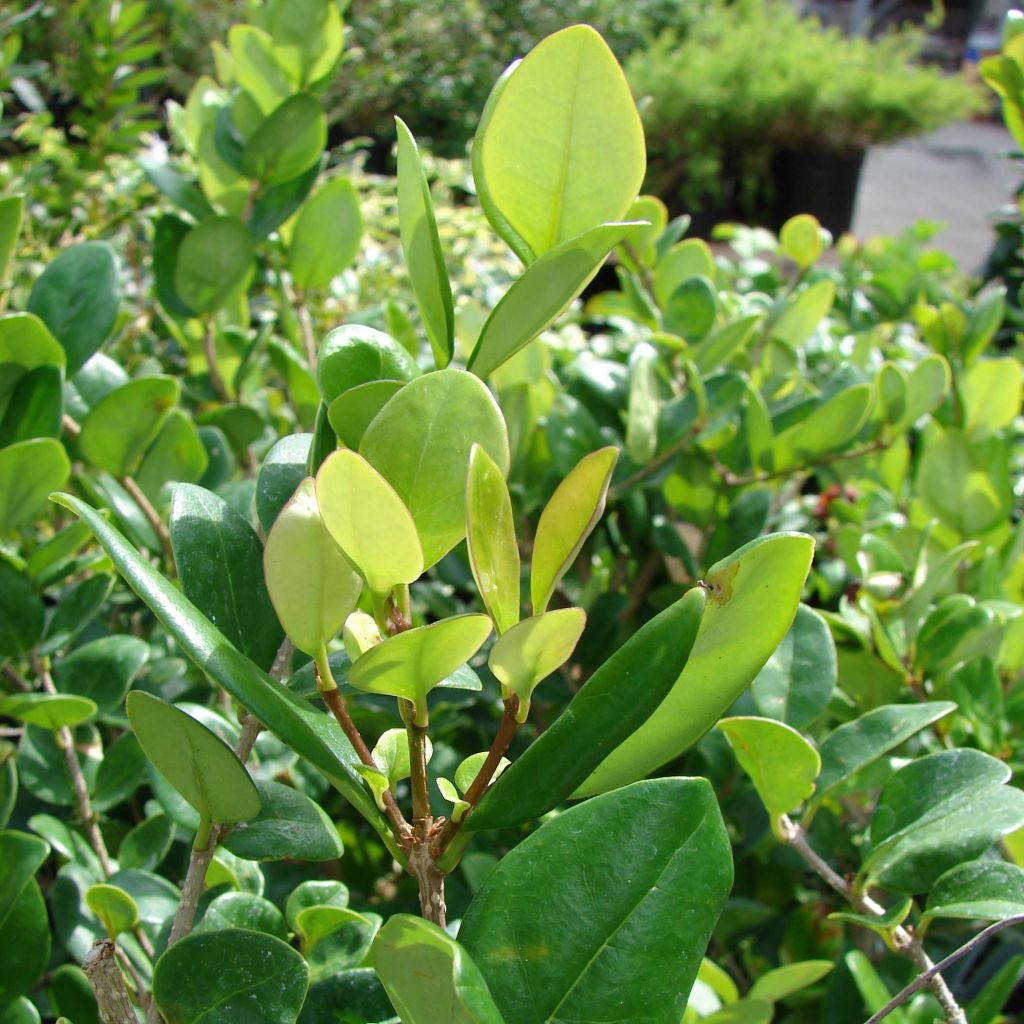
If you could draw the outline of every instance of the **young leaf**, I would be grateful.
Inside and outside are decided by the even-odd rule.
[[[305,478],[275,520],[265,545],[263,563],[267,589],[277,615],[286,633],[296,647],[315,657],[336,634],[355,605],[363,583],[331,536],[322,518],[312,478]]]
[[[398,914],[391,917],[374,939],[369,957],[403,1024],[432,1024],[440,1020],[454,1024],[503,1024],[502,1018],[494,1004],[482,975],[465,950],[439,927],[425,920],[405,914]]]
[[[87,721],[96,714],[97,706],[93,701],[83,697],[58,694],[38,693],[21,693],[8,696],[0,701],[0,714],[49,729],[54,730],[67,726],[72,727]]]
[[[410,513],[388,481],[363,457],[347,448],[332,453],[322,465],[316,477],[316,497],[323,523],[329,534],[366,581],[371,592],[377,595],[387,595],[395,585],[411,583],[423,573],[423,558],[416,526]]]
[[[325,183],[303,204],[290,238],[288,250],[288,263],[296,284],[299,288],[326,288],[334,278],[353,262],[358,252],[363,233],[363,220],[356,191],[349,178],[338,176]]]
[[[637,196],[646,168],[642,125],[627,82],[610,49],[598,33],[587,25],[576,25],[549,36],[506,73],[488,100],[473,146],[473,172],[482,207],[495,229],[526,264],[602,223],[623,218]]]
[[[802,533],[780,533],[758,538],[708,570],[705,581],[710,597],[689,660],[668,696],[640,728],[616,749],[577,791],[578,796],[590,796],[642,776],[684,751],[711,727],[755,677],[792,624],[813,554],[813,539]]]
[[[753,999],[762,999],[772,1003],[779,1001],[813,984],[831,972],[835,965],[831,960],[808,960],[797,963],[787,964],[766,972],[757,978],[750,990],[749,997]]]
[[[344,446],[357,450],[368,426],[387,403],[404,385],[404,380],[379,380],[357,385],[343,392],[328,405],[328,421]]]
[[[301,955],[279,939],[254,931],[231,928],[186,936],[164,953],[157,962],[153,977],[153,996],[168,1024],[236,1024],[243,1019],[254,1024],[294,1024],[306,993],[309,971]]]
[[[803,270],[811,266],[820,256],[822,249],[822,229],[817,219],[810,214],[799,214],[786,221],[780,230],[779,239],[782,251]]]
[[[829,280],[821,280],[789,299],[772,327],[772,336],[784,342],[792,348],[797,348],[808,340],[831,309],[835,298],[835,284]]]
[[[327,141],[327,121],[319,101],[308,93],[298,93],[285,100],[267,116],[248,140],[241,155],[241,168],[246,175],[266,185],[278,185],[296,178],[318,161]]]
[[[396,118],[398,145],[397,171],[400,232],[404,257],[422,320],[433,351],[435,366],[440,369],[450,363],[454,350],[454,317],[451,288],[438,235],[429,188],[414,138],[406,125],[400,118]]]
[[[473,898],[460,927],[460,940],[477,962],[506,1021],[521,1024],[609,1019],[609,1001],[614,999],[613,1019],[678,1022],[682,1015],[710,935],[733,882],[729,841],[710,784],[704,779],[665,778],[637,783],[574,807],[549,820],[502,859]],[[629,856],[629,871],[621,871],[623,856]]]
[[[713,281],[715,277],[716,269],[714,258],[708,245],[703,239],[688,239],[673,246],[657,264],[654,280],[654,296],[662,309],[666,309],[672,296],[683,283],[694,277],[701,276]]]
[[[492,311],[483,327],[466,367],[481,378],[485,378],[528,344],[563,314],[597,272],[613,247],[642,226],[634,222],[601,224],[562,242],[531,265],[513,283]]]
[[[507,431],[498,405],[487,387],[473,374],[457,369],[443,369],[419,376],[396,394],[368,426],[360,445],[361,455],[390,483],[412,515],[422,545],[424,569],[431,567],[466,535],[465,492],[470,453],[474,442],[484,449],[503,473],[507,472],[510,460]]]
[[[85,894],[85,901],[89,909],[99,917],[108,936],[113,939],[123,932],[131,930],[138,924],[139,914],[137,905],[128,893],[114,885],[104,884],[97,884],[90,887]]]
[[[496,632],[500,635],[517,623],[520,616],[520,558],[510,497],[503,473],[483,448],[474,444],[471,450],[466,495],[467,544],[471,570],[485,607],[494,622]]]
[[[480,647],[491,631],[491,621],[486,615],[464,614],[405,631],[388,638],[365,653],[354,663],[349,674],[349,683],[358,689],[387,694],[410,701],[416,706],[415,724],[425,726],[428,720],[426,697],[428,692],[458,667],[468,661]]]
[[[772,448],[775,468],[780,469],[787,468],[825,453],[839,450],[852,441],[862,429],[867,421],[875,400],[874,388],[869,384],[858,384],[842,390],[816,409],[811,414],[775,436]]]
[[[576,646],[586,624],[586,614],[581,608],[566,608],[542,613],[519,622],[496,640],[488,656],[488,665],[501,684],[503,697],[514,694],[520,699],[516,719],[521,724],[525,722],[529,712],[532,692],[539,683],[568,660]]]
[[[818,751],[792,727],[770,719],[750,717],[733,717],[720,720],[717,727],[723,731],[741,766],[751,779],[762,801],[773,820],[795,809],[812,793],[821,764]]]
[[[259,793],[248,772],[230,748],[208,728],[183,711],[145,692],[136,690],[128,695],[126,706],[129,721],[147,757],[188,803],[198,811],[203,821],[230,823],[254,818],[261,810]]]
[[[585,456],[558,486],[541,515],[536,532],[531,569],[531,598],[534,616],[544,612],[556,587],[569,568],[603,513],[608,488],[619,451],[613,447],[606,447]]]

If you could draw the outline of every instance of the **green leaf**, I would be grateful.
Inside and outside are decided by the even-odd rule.
[[[624,217],[641,187],[646,165],[642,126],[628,84],[610,49],[595,29],[578,24],[547,37],[500,79],[485,107],[473,146],[473,172],[482,208],[497,232],[526,263],[601,224]]]
[[[342,52],[344,31],[341,16],[336,5],[328,0],[275,0],[268,7],[266,23],[274,44],[274,49],[287,66],[296,65],[301,68],[300,84],[315,83],[331,71]]]
[[[675,1023],[680,1020],[711,933],[733,882],[729,842],[710,784],[704,779],[667,778],[640,782],[572,808],[551,819],[506,855],[487,877],[463,918],[459,938],[479,967],[507,1024],[608,1019],[610,1000],[614,1000],[614,1019]],[[622,871],[623,851],[629,851],[629,870]]]
[[[354,451],[343,449],[335,452],[325,460],[316,477],[316,496],[323,524],[333,541],[366,581],[371,592],[377,595],[387,595],[395,585],[412,583],[423,573],[422,550],[413,517],[391,485],[368,461]]]
[[[382,924],[381,916],[371,913],[359,914],[354,911],[325,907],[307,909],[299,914],[298,929],[304,937],[303,944],[312,979],[316,981],[359,966],[366,963],[373,939]]]
[[[276,185],[292,180],[318,162],[327,140],[327,122],[319,101],[308,93],[298,93],[281,102],[262,122],[246,143],[241,156],[241,168],[248,177],[259,181],[265,185]]]
[[[393,1018],[393,1009],[375,971],[369,968],[358,968],[339,971],[315,981],[311,985],[299,1019],[299,1024],[363,1024],[368,1021],[384,1021]],[[339,1007],[344,1007],[346,1016],[338,1017]]]
[[[15,194],[0,199],[0,287],[6,286],[9,267],[11,259],[15,251],[23,214],[25,195]]]
[[[115,807],[129,799],[144,780],[146,768],[146,758],[132,732],[124,732],[106,747],[98,770],[92,795],[94,808],[101,811]]]
[[[481,331],[466,367],[484,379],[545,330],[564,313],[598,271],[612,248],[641,227],[631,222],[602,224],[564,241],[544,254],[515,281],[491,312]]]
[[[867,1013],[874,1014],[889,1002],[892,994],[866,955],[861,950],[851,950],[845,954],[844,959],[847,967],[863,1000]],[[911,1024],[908,1015],[902,1008],[895,1008],[887,1018],[893,1024]]]
[[[49,493],[65,484],[70,474],[70,462],[62,444],[51,438],[37,438],[16,443],[0,450],[0,537],[5,537],[32,520],[44,504]]]
[[[537,527],[531,565],[531,599],[534,615],[544,612],[559,582],[568,570],[603,513],[609,484],[618,455],[616,447],[605,447],[585,456],[559,485],[543,510]]]
[[[665,306],[664,325],[666,330],[682,337],[691,343],[699,342],[708,336],[716,322],[718,303],[716,291],[711,281],[702,276],[694,276],[685,281],[673,292]]]
[[[520,559],[510,495],[501,470],[482,447],[475,444],[471,448],[466,495],[467,542],[470,565],[478,591],[499,636],[518,622],[520,617]]]
[[[129,474],[158,435],[170,411],[178,401],[179,387],[177,379],[167,376],[152,376],[135,379],[108,393],[90,410],[83,423],[77,447],[90,464],[119,478]]]
[[[239,929],[225,929],[187,936],[168,949],[157,962],[153,978],[153,995],[167,1024],[235,1024],[242,1020],[256,1024],[294,1024],[306,993],[309,971],[301,956],[281,940],[262,933]]]
[[[42,600],[29,580],[5,559],[0,558],[0,657],[21,657],[29,654],[42,636],[44,628],[45,610]]]
[[[270,35],[258,28],[248,25],[233,25],[228,31],[228,43],[233,61],[234,76],[239,86],[251,95],[264,115],[268,115],[295,91],[297,76],[279,61]]]
[[[90,887],[85,894],[85,902],[89,909],[99,917],[108,936],[113,939],[123,932],[132,930],[139,922],[138,906],[128,893],[114,885],[98,884]]]
[[[363,220],[356,191],[349,178],[338,176],[323,184],[303,205],[293,228],[288,248],[288,264],[296,284],[300,288],[326,288],[334,278],[353,262],[358,253],[363,231]]]
[[[8,396],[6,412],[0,415],[0,448],[20,441],[40,437],[59,437],[62,429],[63,402],[62,397],[62,370],[56,366],[40,366],[22,375]],[[0,396],[0,405],[4,397]]]
[[[0,314],[0,366],[4,367],[0,379],[0,419],[2,419],[24,376],[33,370],[45,367],[63,368],[66,360],[65,352],[38,317],[26,313]]]
[[[462,946],[435,924],[406,914],[398,914],[391,917],[374,939],[370,955],[371,962],[403,1024],[431,1024],[442,1019],[453,1024],[503,1024],[502,1017],[495,1006],[482,975]]]
[[[50,927],[45,900],[38,884],[29,878],[6,913],[0,917],[0,944],[4,950],[4,956],[0,960],[0,1007],[31,991],[49,963],[51,947]]]
[[[56,730],[65,726],[75,726],[90,719],[96,714],[97,706],[93,701],[83,697],[43,693],[22,693],[9,696],[0,701],[0,715],[4,715],[52,730]]]
[[[311,907],[324,906],[331,906],[343,909],[348,906],[349,892],[343,883],[331,880],[309,880],[301,883],[292,891],[287,900],[285,911],[288,925],[293,930],[298,931],[298,918],[303,911]]]
[[[367,382],[348,389],[331,402],[328,411],[328,421],[342,443],[353,450],[358,448],[368,426],[387,403],[404,385],[404,381],[392,380],[380,380]]]
[[[772,445],[775,469],[787,468],[829,452],[840,450],[851,442],[866,424],[876,397],[871,384],[858,384],[840,391],[814,410],[810,415],[777,434]]]
[[[428,720],[426,697],[429,691],[475,654],[491,632],[491,621],[486,615],[463,614],[404,631],[386,639],[362,655],[353,665],[349,674],[349,682],[359,690],[387,694],[410,701],[416,706],[415,724],[425,726]]]
[[[217,216],[206,220],[190,230],[180,241],[174,275],[174,286],[184,303],[198,315],[210,313],[223,308],[246,287],[255,267],[253,243],[250,234],[239,219],[229,216]]]
[[[286,633],[296,647],[315,657],[338,631],[354,607],[362,587],[362,582],[331,536],[321,516],[312,478],[305,478],[277,517],[266,541],[263,564],[267,589],[277,615]]]
[[[758,710],[763,716],[779,720],[797,729],[803,728],[819,717],[826,707],[837,682],[837,658],[835,644],[827,625],[821,615],[804,605],[800,605],[789,631],[751,685],[751,692]]]
[[[138,163],[151,183],[180,209],[197,221],[213,216],[215,212],[194,182],[177,171],[169,164],[153,156],[144,155],[138,158]]]
[[[501,684],[504,700],[514,693],[520,699],[516,717],[520,724],[525,723],[529,712],[532,693],[536,686],[571,657],[586,624],[586,614],[581,608],[565,608],[542,613],[524,620],[513,626],[496,640],[488,655],[488,665]]]
[[[924,919],[939,917],[997,921],[1024,914],[1024,868],[1014,864],[993,860],[979,860],[955,866],[937,879],[930,889]]]
[[[149,649],[145,642],[136,637],[119,635],[100,638],[77,648],[54,664],[53,676],[56,687],[59,691],[90,699],[95,702],[101,715],[120,711],[132,682],[149,658]]]
[[[716,271],[714,258],[708,245],[703,239],[688,239],[673,246],[657,264],[654,279],[654,295],[660,307],[666,308],[672,296],[683,283],[696,276],[702,276],[713,282]]]
[[[312,435],[305,433],[287,435],[278,440],[265,457],[258,473],[255,497],[255,510],[260,525],[265,533],[269,533],[281,509],[292,497],[307,473],[306,468]]]
[[[935,410],[942,402],[950,387],[951,375],[949,364],[943,356],[932,352],[915,365],[908,377],[906,410],[894,430],[903,431],[923,416]]]
[[[710,596],[689,660],[668,696],[646,722],[602,763],[576,793],[580,796],[592,795],[641,777],[684,751],[710,729],[759,672],[791,626],[813,554],[813,540],[805,534],[781,533],[758,538],[710,568],[704,580]]]
[[[126,709],[133,730],[148,758],[157,769],[200,814],[202,822],[231,823],[254,818],[261,810],[260,796],[248,772],[230,747],[205,726],[183,711],[145,692],[136,690],[128,694]]]
[[[779,240],[783,252],[803,270],[811,266],[820,256],[822,249],[822,229],[817,219],[812,214],[799,214],[787,220],[780,229]]]
[[[184,594],[220,629],[232,644],[265,670],[270,669],[284,635],[269,597],[263,571],[264,548],[253,528],[222,499],[212,492],[191,484],[179,484],[174,491],[169,522],[170,535],[178,574]]]
[[[70,643],[88,624],[98,616],[109,598],[114,580],[105,572],[85,579],[69,588],[62,596],[59,604],[47,623],[43,642],[38,649],[40,654],[51,654]]]
[[[1001,359],[990,359],[976,363],[966,371],[962,386],[962,399],[964,407],[964,429],[968,435],[983,436],[1009,426],[1021,411],[1021,392],[1024,385],[1024,372],[1020,363],[1013,359]]]
[[[1005,785],[1012,775],[1007,765],[977,750],[946,750],[911,762],[889,778],[873,811],[870,833],[871,847],[861,871],[890,890],[908,893],[925,892],[943,872],[965,861],[974,860],[1004,835],[1024,824],[1024,791]]]
[[[193,932],[200,933],[236,928],[268,934],[286,942],[288,938],[288,931],[283,913],[273,903],[253,893],[237,891],[222,893],[211,902]]]
[[[33,286],[26,311],[40,318],[67,354],[66,372],[70,377],[95,353],[108,338],[115,324],[119,303],[117,266],[113,250],[106,242],[92,241],[78,244],[64,250],[49,264]]]
[[[135,869],[153,871],[160,865],[168,853],[174,838],[174,826],[166,814],[157,814],[145,819],[125,835],[118,850],[118,862],[123,869]]]
[[[317,382],[326,403],[330,404],[342,394],[360,385],[380,381],[410,381],[419,374],[415,362],[402,346],[387,334],[361,324],[348,324],[331,331],[321,344],[317,361]]]
[[[507,432],[499,407],[487,387],[475,375],[454,368],[430,372],[410,382],[389,401],[365,431],[360,446],[360,453],[393,487],[413,517],[422,547],[424,570],[433,565],[465,536],[465,491],[470,454],[474,443],[479,444],[505,474],[510,460]]]
[[[276,782],[257,783],[261,804],[259,814],[231,831],[223,845],[237,856],[251,860],[266,861],[290,858],[309,861],[330,861],[341,857],[344,848],[330,819],[317,803],[297,790]]]
[[[762,801],[773,820],[797,808],[813,791],[821,763],[818,751],[791,726],[770,719],[751,717],[732,717],[720,720],[718,726],[724,733],[741,766],[750,777]]]
[[[702,1019],[703,1024],[769,1024],[774,1015],[772,1004],[762,999],[745,998],[721,1009]]]
[[[810,286],[788,301],[772,327],[772,337],[781,340],[796,349],[808,340],[831,309],[835,298],[835,284],[829,280],[821,280]]]
[[[864,914],[845,911],[833,912],[828,915],[829,919],[851,923],[871,930],[886,940],[891,941],[893,930],[905,921],[914,905],[913,899],[908,896],[895,903],[879,915]]]
[[[247,223],[247,227],[255,242],[260,242],[291,219],[304,205],[320,174],[322,161],[317,161],[306,172],[290,181],[263,189],[253,206],[252,211]]]
[[[180,409],[172,409],[165,420],[156,438],[144,456],[138,469],[134,475],[136,482],[151,502],[159,503],[163,487],[170,483],[195,483],[202,478],[209,464],[209,457],[196,426],[190,417]]]
[[[653,346],[642,344],[635,347],[630,359],[630,383],[626,437],[626,449],[632,461],[639,465],[647,465],[656,454],[658,437],[658,423],[662,405],[660,387],[658,379],[658,355]]]
[[[398,144],[397,168],[400,232],[404,257],[420,313],[434,355],[435,367],[442,368],[450,362],[454,349],[454,316],[451,288],[437,229],[430,192],[415,140],[404,122],[396,117]]]
[[[0,1024],[40,1024],[39,1011],[31,1001],[25,996],[21,996],[0,1009]],[[62,1016],[57,1019],[57,1024],[71,1024],[67,1017]]]
[[[20,831],[5,830],[0,832],[0,862],[3,866],[0,876],[0,922],[4,921],[16,905],[25,888],[48,857],[50,849],[47,843],[36,837]]]
[[[696,588],[645,624],[582,686],[559,716],[547,728],[484,795],[467,821],[468,830],[509,827],[537,818],[567,799],[612,750],[631,735],[652,713],[672,687],[687,662],[705,607],[705,592]]]
[[[777,1002],[813,984],[831,972],[835,965],[831,960],[808,960],[782,966],[768,971],[756,979],[748,994],[750,999],[762,999],[772,1003]]]
[[[818,781],[817,794],[819,798],[843,781],[902,743],[912,735],[955,710],[956,705],[950,702],[929,702],[915,705],[890,705],[874,709],[853,722],[843,724],[826,737],[820,748],[822,766]]]

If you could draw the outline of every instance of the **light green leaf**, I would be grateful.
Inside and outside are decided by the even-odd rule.
[[[507,432],[497,401],[479,378],[463,370],[441,369],[416,378],[394,396],[369,425],[360,444],[360,453],[392,486],[413,517],[423,550],[423,569],[433,565],[466,535],[465,494],[470,454],[474,443],[481,446],[504,474],[508,469],[510,459]]]
[[[343,50],[344,28],[338,8],[331,0],[275,0],[268,7],[266,24],[274,44],[274,52],[281,55],[282,63],[287,67],[297,66],[301,68],[300,84],[316,83],[332,70]]]
[[[7,277],[11,259],[15,251],[23,214],[24,204],[24,194],[15,194],[0,199],[0,288],[5,287],[7,283]]]
[[[941,404],[950,388],[951,374],[949,364],[943,356],[933,353],[923,358],[910,372],[908,378],[906,409],[895,430],[900,431],[904,430],[923,416],[933,411]]]
[[[628,402],[626,437],[626,449],[633,462],[641,466],[650,462],[657,450],[658,434],[658,423],[662,405],[658,376],[658,359],[656,350],[650,345],[642,344],[635,347],[630,359],[630,382]]]
[[[503,1024],[502,1017],[495,1006],[483,977],[463,947],[433,923],[405,914],[399,914],[391,917],[374,939],[369,957],[403,1024],[433,1024],[441,1020],[451,1024]]]
[[[331,537],[376,595],[387,595],[394,585],[414,582],[423,573],[423,558],[415,522],[399,496],[385,478],[363,457],[347,448],[335,452],[325,460],[316,477],[316,497],[323,523]]]
[[[641,777],[684,751],[710,728],[758,674],[792,624],[813,554],[813,539],[801,533],[782,533],[760,537],[710,568],[705,578],[710,597],[691,655],[671,692],[647,721],[607,758],[577,791],[576,796],[590,796]]]
[[[97,884],[90,887],[85,894],[85,902],[89,909],[99,917],[108,936],[113,939],[123,932],[131,930],[138,924],[139,914],[137,905],[128,893],[116,886],[107,884]]]
[[[932,886],[929,892],[924,918],[953,918],[996,921],[1024,914],[1024,869],[1018,865],[996,860],[978,860],[957,865],[940,876]]]
[[[467,613],[408,630],[388,638],[365,653],[353,665],[349,674],[349,683],[358,689],[392,695],[412,702],[416,707],[416,725],[425,726],[428,720],[426,697],[428,692],[458,667],[466,662],[476,653],[492,630],[489,616]]]
[[[767,718],[745,717],[733,717],[720,720],[718,726],[724,733],[741,766],[750,777],[761,799],[773,820],[797,808],[814,790],[815,781],[821,766],[820,757],[812,745],[790,726]]]
[[[247,176],[266,185],[277,185],[294,179],[318,162],[327,140],[327,122],[319,101],[308,93],[298,93],[281,102],[262,122],[246,143],[241,158],[242,169]]]
[[[808,340],[831,309],[835,298],[835,286],[831,280],[821,280],[810,286],[788,301],[772,327],[772,336],[794,348],[798,347]]]
[[[544,254],[515,281],[492,311],[482,329],[466,367],[484,379],[557,320],[595,275],[613,247],[641,227],[635,223],[607,223],[593,227],[578,236],[571,237]]]
[[[92,718],[97,713],[97,706],[93,701],[83,697],[59,694],[37,693],[22,693],[9,696],[0,701],[0,715],[5,715],[52,730],[66,726],[73,727]]]
[[[664,324],[665,330],[685,339],[688,343],[698,343],[708,336],[716,322],[718,305],[717,294],[710,280],[702,276],[695,276],[687,279],[672,293],[665,307]]]
[[[614,999],[613,1019],[674,1024],[681,1019],[709,937],[733,882],[729,842],[710,784],[704,779],[665,778],[638,783],[572,808],[551,819],[509,852],[489,874],[465,913],[459,933],[461,942],[474,958],[508,1024],[532,1024],[609,1019],[609,1001]],[[623,850],[629,850],[629,871],[621,871]]]
[[[780,229],[779,240],[783,252],[802,269],[810,267],[820,256],[822,249],[822,229],[817,219],[812,214],[799,214],[786,221]]]
[[[1009,426],[1020,412],[1022,387],[1024,383],[1024,370],[1016,359],[1006,358],[987,360],[975,363],[966,372],[962,386],[962,397],[965,413],[964,429],[969,435],[983,436]]]
[[[442,368],[450,362],[454,349],[454,316],[451,289],[435,220],[429,187],[421,163],[415,140],[404,121],[396,117],[398,144],[398,198],[401,241],[406,264],[422,320],[433,351],[435,367]]]
[[[259,29],[249,25],[233,25],[228,31],[228,42],[234,66],[234,75],[238,85],[249,93],[256,102],[264,115],[268,115],[293,93],[298,84],[296,75],[278,59],[271,36]]]
[[[503,699],[515,694],[520,701],[515,719],[521,724],[527,720],[533,690],[544,679],[568,660],[575,648],[586,624],[586,614],[581,608],[565,608],[545,612],[517,623],[495,641],[488,656],[488,665],[502,686]]]
[[[876,1013],[889,1002],[892,995],[866,955],[861,950],[851,950],[843,957],[864,1002],[865,1009],[870,1014]],[[903,1009],[898,1007],[891,1012],[887,1019],[893,1024],[911,1024],[908,1015]]]
[[[782,966],[766,972],[756,979],[748,994],[750,999],[761,999],[774,1003],[813,984],[830,973],[835,964],[828,960],[808,960]]]
[[[520,617],[520,559],[511,501],[503,473],[484,449],[474,443],[471,450],[466,495],[467,543],[471,570],[485,607],[494,622],[496,632],[500,635],[517,623]]]
[[[603,513],[608,488],[618,455],[616,447],[606,447],[586,455],[561,482],[542,512],[536,531],[531,568],[531,598],[534,616],[544,612],[559,582],[568,570]]]
[[[357,257],[363,233],[363,220],[356,191],[349,178],[338,176],[325,183],[303,204],[291,234],[288,249],[288,264],[296,284],[301,288],[325,288]]]
[[[197,315],[207,314],[223,308],[246,287],[255,267],[253,243],[249,232],[239,219],[231,216],[218,216],[207,219],[189,231],[182,239],[178,249],[174,277],[174,287],[184,303]]]
[[[777,434],[772,445],[775,469],[788,468],[826,453],[840,450],[852,441],[864,426],[870,414],[875,398],[874,387],[869,384],[858,384],[842,390],[818,407],[810,415]]]
[[[714,280],[716,268],[711,250],[703,239],[688,239],[673,246],[657,264],[654,279],[654,295],[659,305],[663,310],[667,307],[672,296],[683,283],[696,276],[702,276],[710,280]]]
[[[313,479],[305,478],[276,518],[265,545],[263,563],[267,589],[278,618],[286,633],[296,647],[315,658],[339,630],[355,605],[362,587],[362,581],[330,535],[321,515]]]
[[[48,494],[64,485],[70,474],[71,465],[63,445],[53,438],[38,438],[18,442],[0,450],[0,537],[5,537],[31,521],[45,503]]]
[[[342,882],[331,880],[309,880],[301,883],[290,893],[285,905],[285,912],[288,925],[292,930],[299,931],[299,915],[308,908],[318,906],[331,906],[344,909],[348,906],[349,894],[347,887]]]
[[[358,448],[368,426],[387,403],[405,385],[403,380],[375,380],[349,388],[332,401],[328,408],[328,420],[342,444],[354,450]]]
[[[485,108],[473,147],[473,173],[483,209],[495,229],[526,263],[601,224],[624,217],[637,195],[646,169],[642,126],[625,77],[604,40],[590,26],[576,25],[547,37],[500,80]]]

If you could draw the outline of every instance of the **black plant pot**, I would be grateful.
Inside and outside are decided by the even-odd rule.
[[[840,154],[821,151],[781,149],[772,159],[772,174],[774,187],[773,226],[776,230],[792,216],[802,213],[811,213],[836,237],[850,229],[853,219],[857,193],[865,152],[861,150]]]

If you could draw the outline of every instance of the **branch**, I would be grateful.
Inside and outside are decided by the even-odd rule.
[[[116,946],[113,941],[106,939],[95,942],[83,962],[82,967],[96,1000],[100,1017],[104,1024],[137,1024],[137,1018],[116,959]]]
[[[868,1020],[865,1024],[877,1024],[916,993],[926,986],[935,976],[972,951],[994,934],[1013,926],[1024,924],[1024,915],[1016,915],[991,925],[948,956],[922,973]]]
[[[679,439],[654,458],[648,464],[626,479],[617,484],[608,491],[609,498],[616,497],[651,476],[685,450],[696,435],[704,426],[703,418],[695,424]]]
[[[889,447],[891,441],[880,439],[850,451],[829,453],[811,461],[781,470],[764,471],[748,474],[735,474],[712,456],[712,465],[727,486],[741,486],[753,483],[760,483],[783,478],[839,462],[852,460],[884,450]]]
[[[213,322],[209,316],[203,319],[203,348],[212,387],[219,400],[226,404],[230,403],[231,399],[217,365],[216,358],[216,349]]]
[[[154,507],[133,477],[127,475],[121,478],[122,484],[134,500],[159,539],[167,565],[171,571],[175,573],[175,560],[169,530]]]
[[[859,893],[810,847],[804,830],[786,815],[781,815],[779,822],[779,836],[799,854],[814,872],[861,913],[879,917],[884,916],[884,908],[868,895]],[[967,1019],[935,965],[931,961],[920,942],[905,928],[898,926],[892,930],[892,942],[895,949],[913,962],[920,972],[929,976],[922,984],[927,984],[939,1003],[947,1024],[967,1024]]]

